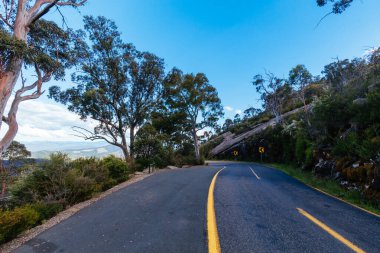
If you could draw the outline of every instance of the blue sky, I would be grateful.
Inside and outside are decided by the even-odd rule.
[[[134,43],[138,49],[152,52],[165,59],[167,71],[175,66],[186,72],[203,72],[208,76],[210,83],[217,88],[224,106],[231,107],[233,111],[226,111],[226,117],[233,117],[236,110],[243,110],[251,106],[259,106],[258,95],[250,82],[254,75],[268,70],[281,77],[286,77],[290,69],[297,64],[305,64],[313,74],[318,75],[325,65],[337,57],[341,59],[363,56],[367,49],[380,45],[380,2],[376,0],[355,1],[351,8],[341,15],[330,15],[317,27],[319,20],[331,9],[317,7],[315,0],[189,0],[89,0],[87,5],[78,11],[70,9],[62,9],[69,27],[82,28],[82,15],[103,15],[115,21],[123,35],[124,41]],[[61,23],[61,18],[53,12],[50,17]],[[44,97],[41,102],[53,104]]]

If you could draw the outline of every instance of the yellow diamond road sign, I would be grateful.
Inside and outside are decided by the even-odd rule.
[[[264,153],[265,152],[265,148],[263,147],[259,147],[259,153]]]

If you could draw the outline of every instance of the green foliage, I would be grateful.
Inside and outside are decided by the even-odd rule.
[[[86,16],[84,20],[86,33],[90,44],[84,45],[77,51],[82,57],[80,63],[81,72],[72,75],[73,81],[79,85],[63,91],[57,86],[51,87],[49,97],[67,106],[69,110],[78,114],[82,119],[91,118],[99,123],[92,132],[81,129],[77,129],[85,139],[105,139],[110,143],[122,148],[126,159],[128,158],[128,147],[126,141],[126,132],[130,128],[130,152],[133,159],[134,147],[134,131],[136,127],[140,127],[148,118],[157,105],[162,92],[162,80],[164,76],[164,61],[150,52],[139,52],[132,44],[124,43],[114,22],[104,17],[95,17]]]
[[[146,124],[138,131],[135,144],[136,161],[145,168],[149,167],[151,165],[156,165],[160,167],[163,164],[162,159],[166,158],[163,157],[164,149],[162,143],[161,138],[154,127],[150,124]]]
[[[18,179],[11,189],[11,193],[14,201],[19,205],[24,204],[37,202],[56,203],[60,203],[64,206],[73,204],[91,198],[94,194],[111,187],[117,183],[128,179],[128,170],[125,162],[113,157],[106,158],[102,161],[92,158],[82,158],[72,161],[64,154],[59,153],[51,155],[50,160],[43,164],[41,168],[37,168],[30,173],[24,175]]]
[[[128,179],[129,175],[129,171],[127,163],[119,158],[116,157],[112,155],[104,158],[103,159],[101,163],[108,170],[109,176],[109,177],[117,182],[117,183],[122,182]]]
[[[200,158],[197,133],[206,127],[215,128],[220,117],[224,115],[222,105],[216,89],[210,84],[208,79],[205,74],[201,73],[193,74],[184,74],[179,69],[173,68],[164,80],[165,102],[172,111],[179,113],[184,113],[184,122],[186,125],[185,129],[188,131],[188,135],[192,137],[194,146],[194,151],[195,159],[199,162]]]
[[[48,220],[49,219],[63,210],[63,205],[59,203],[50,203],[39,202],[29,205],[29,206],[38,212],[40,221]]]
[[[33,207],[29,206],[25,206],[23,207],[15,208],[14,210],[8,211],[0,212],[0,243],[3,243],[15,237],[23,231],[32,227],[39,222],[40,218],[39,214]]]
[[[306,138],[304,134],[299,134],[296,136],[295,149],[295,157],[298,164],[305,164],[310,163],[311,155],[310,153],[312,153],[311,145],[310,141]]]
[[[12,210],[4,211],[0,211],[0,244],[8,241],[14,238],[22,232],[52,217],[58,213],[63,210],[63,206],[58,203],[47,203],[40,202],[18,207]]]
[[[332,13],[336,14],[340,14],[346,10],[351,4],[354,0],[316,0],[318,6],[324,6],[329,3],[333,3],[332,8]]]

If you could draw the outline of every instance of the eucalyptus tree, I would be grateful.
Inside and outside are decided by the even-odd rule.
[[[267,73],[265,77],[259,74],[255,76],[252,82],[253,86],[255,87],[257,92],[261,95],[261,99],[263,102],[264,109],[265,109],[272,113],[275,117],[276,123],[280,123],[282,121],[281,116],[282,110],[288,94],[289,92],[289,88],[284,79],[279,78],[275,77],[272,73]]]
[[[298,65],[292,69],[289,73],[289,78],[288,80],[289,84],[295,91],[299,100],[302,102],[307,122],[310,125],[307,106],[307,89],[309,85],[313,82],[313,77],[312,75],[307,69],[304,65]]]
[[[244,115],[243,120],[246,120],[252,118],[256,116],[260,113],[261,113],[261,110],[253,107],[250,107],[243,111]]]
[[[164,81],[165,95],[166,95],[167,103],[173,111],[185,113],[185,123],[190,131],[193,141],[196,162],[200,162],[198,132],[208,127],[213,128],[217,125],[217,121],[224,115],[220,100],[216,88],[212,86],[204,73],[190,74],[183,74],[183,72],[178,69],[174,68],[168,74]]]
[[[69,29],[62,29],[54,22],[41,19],[53,8],[58,8],[64,6],[78,7],[84,4],[87,0],[68,0],[64,1],[56,0],[3,0],[0,4],[0,115],[0,129],[5,123],[8,127],[4,135],[0,137],[0,153],[4,152],[11,143],[17,134],[18,128],[17,114],[20,103],[24,101],[39,98],[43,92],[43,84],[47,82],[52,78],[59,80],[65,76],[65,69],[71,67],[75,62],[75,49],[78,35]],[[29,83],[26,79],[21,78],[20,88],[16,85],[22,73],[23,68],[34,72],[35,76],[35,80]],[[5,108],[9,108],[7,112]],[[12,99],[12,94],[15,94]]]
[[[103,140],[120,148],[123,152],[125,159],[134,158],[134,144],[135,130],[144,123],[154,109],[160,97],[164,75],[163,60],[148,52],[140,52],[132,45],[123,42],[114,22],[104,17],[95,17],[85,16],[84,21],[86,34],[90,44],[81,48],[82,59],[80,63],[80,70],[71,77],[76,86],[63,91],[57,86],[51,87],[49,96],[67,106],[69,110],[78,114],[84,120],[89,118],[98,123],[93,130],[74,127],[75,131],[83,138],[89,140]],[[129,147],[128,149],[127,134],[129,130]]]

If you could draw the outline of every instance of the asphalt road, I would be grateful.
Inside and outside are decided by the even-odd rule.
[[[314,190],[302,184],[279,171],[254,164],[227,162],[229,163],[215,163],[210,166],[164,171],[132,185],[111,195],[80,211],[75,215],[41,234],[19,248],[14,252],[89,252],[93,253],[124,252],[194,253],[207,251],[207,224],[206,211],[208,190],[215,173],[225,166],[217,177],[214,192],[216,220],[222,253],[260,252],[353,252],[346,243],[356,246],[366,252],[380,252],[380,218],[374,216]],[[334,237],[321,227],[300,212],[301,209],[343,238],[346,244]]]

